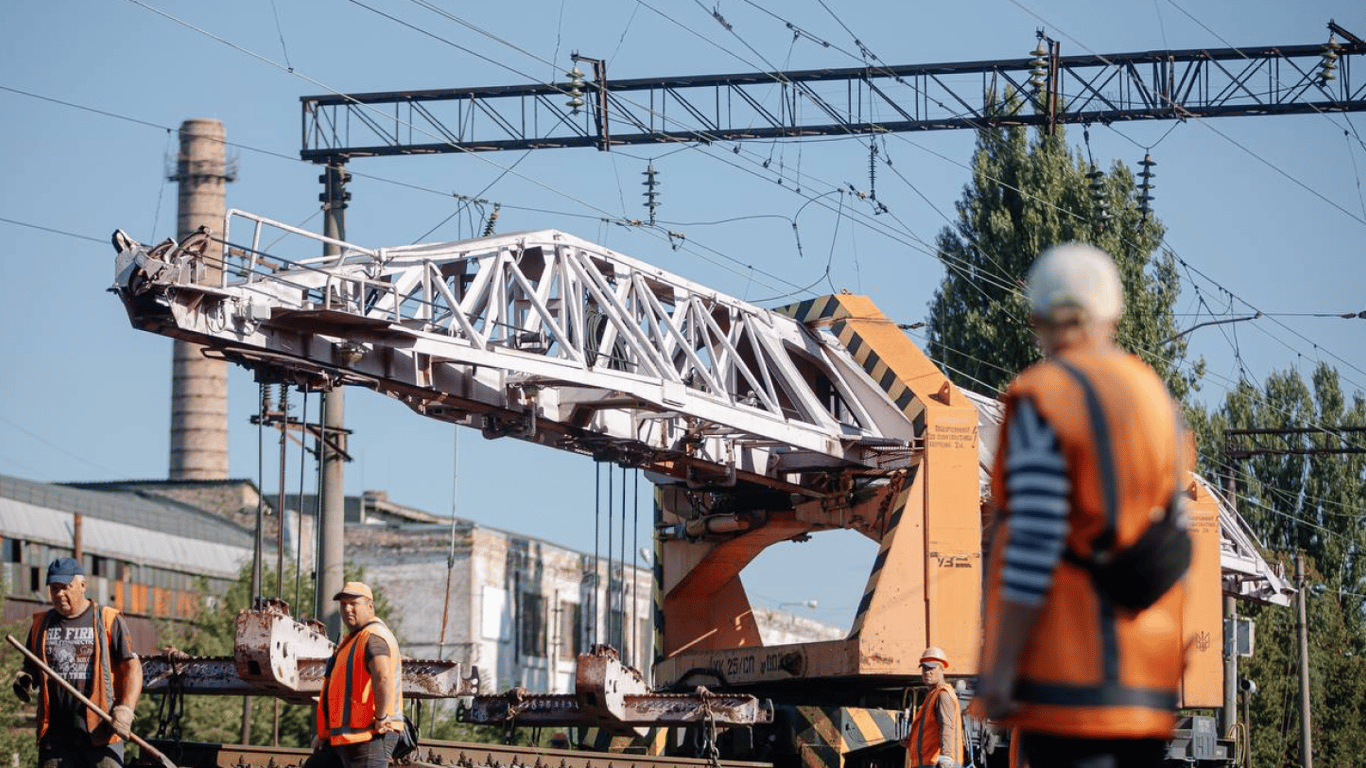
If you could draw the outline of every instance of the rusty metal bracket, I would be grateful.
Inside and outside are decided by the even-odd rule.
[[[241,610],[236,621],[235,655],[231,657],[188,657],[177,652],[143,657],[144,693],[163,693],[175,687],[187,694],[210,695],[272,695],[296,703],[305,703],[320,692],[327,662],[335,645],[312,625],[297,621],[273,604],[267,604],[263,610]],[[451,698],[475,694],[479,688],[478,668],[447,660],[422,660],[403,658],[401,668],[404,696],[416,699]]]
[[[719,727],[751,725],[773,722],[772,703],[747,694],[713,693],[701,687],[690,693],[657,693],[650,691],[640,672],[622,663],[616,651],[608,646],[596,646],[588,653],[578,657],[574,694],[532,694],[518,687],[500,695],[475,696],[469,708],[460,712],[459,720],[479,724],[514,724],[529,726],[595,726],[611,731],[630,731],[649,726],[667,726],[713,722]]]

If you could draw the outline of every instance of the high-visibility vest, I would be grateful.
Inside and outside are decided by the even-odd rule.
[[[376,718],[397,715],[402,712],[401,660],[397,641],[382,621],[376,619],[348,635],[329,660],[319,698],[317,718],[319,736],[332,745],[366,742],[375,738],[374,725]],[[389,654],[383,658],[389,666],[394,690],[390,711],[377,713],[375,693],[370,672],[365,660],[365,649],[372,634],[382,637],[389,646]]]
[[[964,764],[965,750],[961,717],[958,699],[952,687],[945,682],[939,682],[929,693],[915,714],[907,740],[907,766],[934,766],[941,755],[946,755],[953,759],[955,766]],[[953,740],[945,749],[941,737],[943,724],[937,711],[940,696],[948,697],[952,704],[953,712]]]
[[[1170,738],[1184,658],[1180,618],[1186,594],[1180,582],[1151,607],[1136,613],[1121,609],[1097,590],[1087,569],[1064,559],[1059,565],[1033,625],[1020,660],[1014,699],[1020,706],[1017,714],[1002,721],[1026,731],[1083,738]],[[1178,450],[1176,407],[1158,376],[1134,356],[1119,353],[1071,352],[1028,369],[1013,383],[1005,398],[1007,424],[1020,398],[1028,398],[1057,435],[1071,482],[1065,546],[1085,558],[1107,543],[1097,540],[1107,528],[1115,532],[1108,550],[1130,546],[1148,526],[1154,509],[1164,509],[1176,491],[1178,457],[1190,453]],[[988,568],[985,660],[992,659],[1001,609],[1003,550],[1012,524],[1003,493],[1008,442],[1003,435],[992,477],[1003,514]]]
[[[92,602],[88,611],[95,637],[94,644],[93,672],[82,693],[103,711],[109,712],[114,702],[113,675],[109,649],[115,620],[119,613],[117,609],[108,606],[102,607]],[[54,623],[64,618],[54,609],[33,614],[27,647],[44,662],[48,663],[45,638],[46,630]],[[38,739],[42,740],[50,725],[50,687],[54,685],[46,674],[38,674],[39,694],[37,719]],[[86,722],[88,731],[93,735],[104,721],[95,711],[86,706]],[[106,744],[117,743],[121,739],[110,730]]]

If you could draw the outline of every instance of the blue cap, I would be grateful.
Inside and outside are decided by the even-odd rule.
[[[46,584],[50,585],[55,584],[64,585],[70,583],[76,575],[84,576],[85,573],[81,565],[77,560],[67,557],[63,557],[55,560],[49,565]]]

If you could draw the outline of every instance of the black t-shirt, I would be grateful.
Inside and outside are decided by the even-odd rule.
[[[96,631],[103,631],[103,622],[96,612],[93,600],[84,612],[68,619],[52,611],[43,640],[45,661],[57,673],[89,698],[95,686],[102,685],[94,670]],[[68,743],[77,736],[88,741],[89,729],[86,720],[86,707],[60,685],[50,682],[48,686],[49,707],[47,740],[55,744]],[[122,614],[115,616],[109,641],[110,674],[120,662],[136,658]]]

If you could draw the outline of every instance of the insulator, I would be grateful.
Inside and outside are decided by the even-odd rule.
[[[570,98],[566,105],[576,114],[581,110],[585,103],[582,97],[583,93],[582,89],[585,83],[584,78],[584,74],[576,65],[566,74],[569,79],[568,86],[568,93]]]
[[[1031,64],[1029,83],[1034,90],[1041,91],[1046,85],[1049,66],[1048,56],[1050,52],[1043,39],[1040,38],[1036,47],[1031,53],[1033,57]]]
[[[1146,213],[1146,202],[1152,198],[1148,193],[1153,188],[1152,179],[1155,175],[1151,169],[1156,163],[1149,154],[1145,154],[1145,157],[1138,163],[1143,167],[1139,174],[1140,182],[1137,186],[1141,193],[1140,199],[1144,204]]]
[[[1085,174],[1089,181],[1089,187],[1094,195],[1098,197],[1103,188],[1103,183],[1104,173],[1097,168]]]
[[[1340,45],[1336,43],[1335,39],[1330,35],[1330,40],[1325,46],[1321,55],[1320,72],[1320,83],[1323,84],[1336,79],[1337,61],[1339,57],[1338,52]]]
[[[643,173],[647,180],[643,184],[646,188],[644,195],[649,212],[650,224],[653,226],[656,222],[655,211],[659,207],[658,196],[658,184],[656,178],[656,172],[653,165],[651,161]]]

